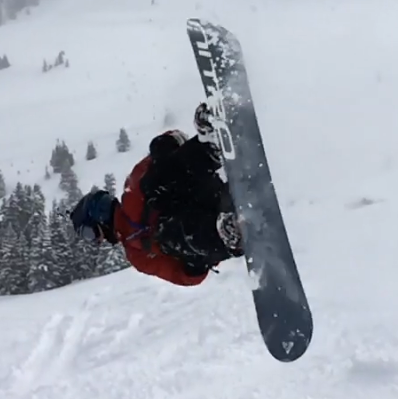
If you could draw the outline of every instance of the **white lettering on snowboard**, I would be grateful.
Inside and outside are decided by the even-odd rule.
[[[205,31],[201,25],[191,21],[190,25],[203,37],[195,43],[198,49],[197,55],[203,60],[201,64],[206,66],[202,70],[206,88],[211,95],[208,98],[208,104],[210,107],[214,117],[212,123],[217,133],[220,146],[226,160],[232,160],[236,158],[235,148],[230,130],[226,118],[226,114],[223,101],[223,94],[219,82],[214,61],[211,53],[207,36]]]

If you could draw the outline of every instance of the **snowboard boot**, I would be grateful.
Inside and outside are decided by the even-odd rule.
[[[216,223],[217,230],[220,237],[228,251],[235,257],[243,256],[242,236],[237,222],[235,212],[221,212],[218,217]]]
[[[198,140],[202,143],[218,144],[217,140],[216,133],[213,126],[210,121],[212,115],[206,103],[202,103],[195,109],[194,121],[194,125],[198,133]]]
[[[221,164],[221,150],[220,150],[216,132],[213,126],[210,121],[212,115],[206,103],[202,103],[195,109],[194,121],[194,125],[198,133],[198,140],[199,142],[208,146],[208,151],[211,158],[216,162]]]

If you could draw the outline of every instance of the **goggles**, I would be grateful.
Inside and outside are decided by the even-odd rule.
[[[99,225],[92,226],[94,227],[83,225],[78,230],[78,236],[84,240],[89,242],[98,241],[102,236],[101,232],[98,226]]]

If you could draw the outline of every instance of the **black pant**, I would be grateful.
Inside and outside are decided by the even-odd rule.
[[[201,143],[194,137],[175,150],[162,155],[155,159],[141,182],[141,188],[149,205],[160,212],[159,223],[156,238],[164,252],[184,260],[187,265],[187,271],[192,274],[201,273],[206,269],[232,256],[221,240],[216,229],[216,219],[221,211],[233,211],[233,207],[227,184],[223,182],[216,171],[221,167],[220,158],[217,150],[212,145]]]

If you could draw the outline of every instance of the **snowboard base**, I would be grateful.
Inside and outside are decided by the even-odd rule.
[[[291,362],[301,357],[306,351],[311,341],[313,330],[312,316],[293,255],[280,209],[257,120],[240,43],[233,34],[224,28],[198,19],[188,19],[187,30],[208,103],[217,122],[215,126],[223,156],[224,167],[242,233],[246,263],[250,276],[255,276],[256,285],[253,289],[253,297],[260,330],[266,346],[273,357],[281,362]]]

